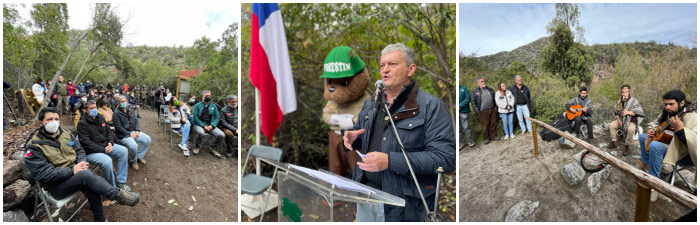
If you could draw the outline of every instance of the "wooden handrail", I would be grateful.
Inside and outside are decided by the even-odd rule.
[[[580,146],[581,146],[609,164],[634,177],[640,183],[645,186],[655,190],[673,200],[682,204],[690,209],[697,209],[697,197],[674,186],[637,168],[622,161],[592,145],[581,140],[565,132],[559,130],[551,126],[536,119],[525,117],[526,119],[552,131],[564,138]]]

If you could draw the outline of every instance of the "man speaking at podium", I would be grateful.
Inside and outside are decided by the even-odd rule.
[[[380,62],[381,79],[384,83],[385,91],[366,100],[352,131],[345,132],[344,144],[347,149],[365,154],[358,162],[353,173],[353,180],[404,199],[406,207],[386,206],[380,204],[379,209],[373,209],[371,205],[358,204],[356,221],[423,221],[427,212],[432,210],[436,193],[437,176],[436,169],[442,166],[446,174],[454,170],[456,153],[454,129],[448,109],[440,99],[419,89],[412,77],[417,69],[414,63],[413,50],[401,43],[387,45],[382,51]],[[390,115],[393,120],[429,209],[425,208],[399,144],[389,120]],[[386,102],[391,114],[387,115],[382,102]],[[371,212],[378,211],[378,216]]]

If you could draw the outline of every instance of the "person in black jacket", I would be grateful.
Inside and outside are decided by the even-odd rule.
[[[479,115],[479,118],[482,125],[483,131],[484,144],[489,144],[490,140],[496,140],[496,134],[497,112],[495,101],[495,94],[494,90],[486,86],[485,80],[482,76],[476,79],[478,87],[472,91],[471,99],[473,110],[475,114]]]
[[[524,119],[524,117],[530,117],[531,101],[530,91],[528,87],[522,82],[522,76],[515,74],[515,83],[510,89],[511,93],[514,94],[516,107],[515,108],[517,117],[519,122],[519,126],[521,131],[521,135],[523,135],[528,131],[532,131],[531,121]]]
[[[139,163],[144,164],[148,163],[143,158],[147,152],[151,142],[151,138],[145,133],[141,132],[138,120],[133,112],[130,108],[125,97],[121,96],[119,99],[119,103],[118,110],[114,112],[113,121],[117,137],[121,142],[122,144],[126,145],[129,150],[129,160],[132,166],[135,170],[139,170]],[[138,146],[139,142],[142,146]]]
[[[220,116],[221,114],[221,121],[219,124],[219,126],[225,135],[225,141],[227,146],[228,152],[225,154],[227,158],[233,157],[234,150],[237,145],[237,140],[238,132],[237,127],[238,123],[237,110],[237,103],[238,99],[236,95],[229,95],[226,99],[227,105],[221,109]]]
[[[63,199],[78,191],[82,192],[88,200],[95,221],[105,221],[101,197],[102,196],[112,200],[116,200],[119,204],[133,206],[139,202],[140,195],[117,188],[111,185],[101,177],[90,171],[84,149],[70,132],[59,127],[60,121],[58,109],[50,107],[39,110],[38,117],[41,127],[35,130],[28,138],[25,144],[25,150],[24,161],[34,180],[46,190],[56,199]]]
[[[87,115],[82,117],[77,127],[80,142],[87,154],[87,162],[94,164],[99,165],[106,180],[112,185],[130,192],[130,188],[125,184],[127,179],[128,171],[128,150],[123,146],[116,143],[117,139],[115,134],[105,120],[103,116],[99,114],[96,106],[96,102],[91,100],[87,102]],[[117,171],[116,175],[117,179],[115,184],[113,169],[112,157],[117,158]]]

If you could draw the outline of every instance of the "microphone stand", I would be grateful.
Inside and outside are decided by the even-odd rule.
[[[434,212],[430,212],[427,203],[423,194],[419,183],[418,182],[410,161],[405,151],[405,149],[401,139],[398,134],[395,124],[393,120],[392,115],[387,105],[386,99],[383,98],[382,91],[376,95],[377,100],[387,114],[393,131],[393,133],[398,142],[400,146],[401,151],[405,159],[412,177],[420,196],[422,202],[425,208],[427,213],[425,218],[427,222],[440,222],[437,220],[439,216]],[[440,190],[436,190],[436,203],[437,201],[437,194]],[[438,174],[438,179],[440,178],[440,174]],[[437,203],[434,208],[437,209]],[[436,215],[430,215],[434,213]],[[438,184],[439,186],[439,179]]]

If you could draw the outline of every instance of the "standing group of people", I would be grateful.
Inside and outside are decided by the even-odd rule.
[[[527,86],[523,84],[521,75],[515,75],[514,83],[509,89],[504,82],[498,82],[498,87],[496,91],[486,85],[485,77],[476,78],[477,86],[471,93],[466,86],[459,85],[459,112],[460,124],[462,125],[464,137],[464,142],[459,146],[462,150],[465,146],[474,147],[475,145],[469,125],[469,116],[472,109],[478,117],[483,129],[484,144],[488,144],[497,139],[496,134],[496,128],[497,118],[500,117],[502,121],[504,130],[504,140],[515,138],[513,122],[514,115],[517,115],[522,136],[523,134],[532,131],[531,121],[524,119],[530,116],[530,91]]]

